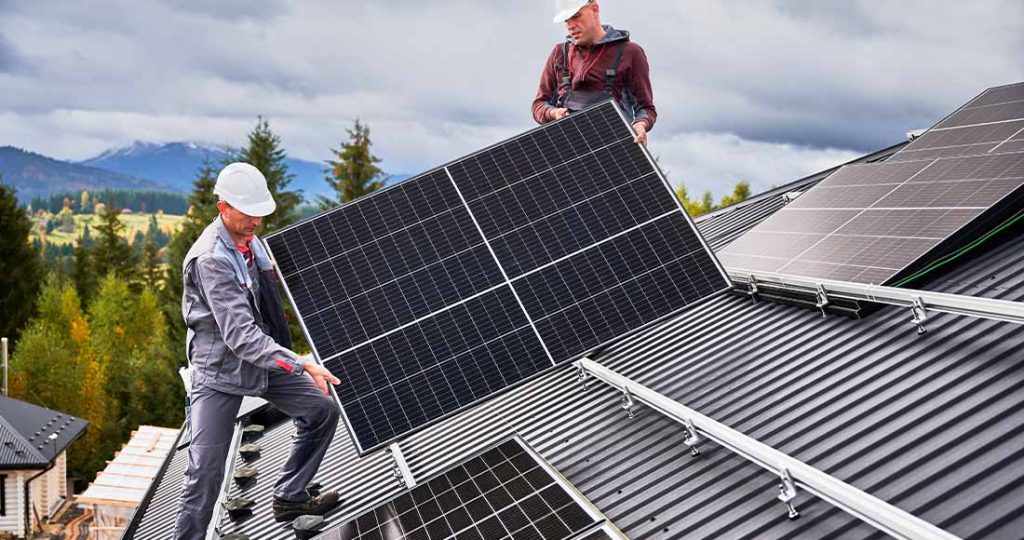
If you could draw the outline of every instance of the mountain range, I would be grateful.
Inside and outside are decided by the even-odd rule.
[[[59,160],[14,147],[5,146],[0,148],[0,171],[2,182],[15,187],[19,200],[26,203],[34,197],[42,197],[57,193],[85,190],[116,189],[154,190],[181,191],[176,187],[136,176]]]
[[[0,173],[3,177],[2,182],[17,187],[19,200],[26,202],[32,198],[66,191],[114,189],[163,190],[190,193],[198,170],[207,160],[216,169],[229,157],[229,148],[197,142],[174,142],[161,144],[138,141],[129,146],[107,150],[94,157],[76,162],[62,161],[11,146],[0,147]],[[287,188],[300,191],[308,202],[314,201],[317,195],[331,196],[331,190],[324,180],[324,170],[328,165],[287,157],[286,164],[293,179]],[[397,182],[410,175],[401,174],[392,176],[390,183]]]

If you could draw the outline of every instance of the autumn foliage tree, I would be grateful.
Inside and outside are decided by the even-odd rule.
[[[106,455],[102,446],[105,416],[106,395],[103,387],[102,374],[96,361],[88,318],[82,310],[78,294],[72,285],[50,277],[41,290],[38,302],[38,314],[27,327],[11,360],[11,396],[85,419],[91,422],[83,440],[70,447],[68,467],[73,470],[91,472],[101,469]]]
[[[676,195],[682,203],[689,216],[694,217],[720,209],[742,201],[748,198],[750,194],[751,188],[749,183],[745,181],[740,181],[733,188],[732,192],[723,196],[718,204],[715,204],[710,190],[705,190],[700,199],[691,199],[687,187],[683,184],[678,185],[676,189]]]

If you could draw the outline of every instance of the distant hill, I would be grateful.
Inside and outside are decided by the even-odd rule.
[[[12,185],[16,188],[19,200],[26,203],[34,197],[41,197],[60,192],[85,190],[94,191],[105,189],[122,189],[180,191],[180,189],[167,184],[126,174],[76,163],[62,161],[10,146],[2,146],[0,150],[0,172],[4,184]]]
[[[207,158],[217,169],[228,157],[228,148],[199,142],[175,142],[160,144],[138,141],[127,147],[109,150],[78,163],[171,185],[181,191],[190,191],[197,172]],[[306,200],[312,202],[319,195],[330,195],[330,189],[324,181],[324,170],[328,165],[298,159],[288,158],[286,162],[289,172],[295,176],[287,188],[294,190],[302,190]],[[396,181],[409,175],[398,175]]]
[[[4,183],[14,185],[18,190],[19,199],[26,203],[33,198],[71,191],[113,189],[159,190],[190,193],[197,172],[205,160],[209,160],[217,169],[228,158],[228,148],[195,142],[178,142],[159,144],[139,141],[127,147],[108,150],[92,158],[77,162],[66,162],[10,146],[0,147],[0,171]],[[287,188],[302,191],[307,202],[315,202],[317,195],[333,196],[324,179],[325,164],[290,158],[285,161],[293,179]],[[395,174],[389,183],[395,183],[409,177],[409,174]]]

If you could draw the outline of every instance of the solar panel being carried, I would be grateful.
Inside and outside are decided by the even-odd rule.
[[[380,506],[323,533],[323,540],[440,540],[447,539],[464,540],[521,539],[554,540],[578,538],[577,534],[588,533],[587,538],[610,538],[610,534],[594,529],[603,525],[606,520],[597,510],[517,439],[512,439],[459,465]]]
[[[962,246],[967,240],[990,228],[1022,205],[1024,178],[1024,83],[989,89],[881,164],[847,165],[718,253],[722,263],[734,273],[785,274],[872,284],[894,283]]]
[[[336,390],[359,452],[364,453],[556,365],[563,364],[599,346],[729,287],[727,278],[644,148],[634,143],[632,133],[617,106],[609,101],[539,128],[271,235],[266,240],[317,356],[344,381]]]

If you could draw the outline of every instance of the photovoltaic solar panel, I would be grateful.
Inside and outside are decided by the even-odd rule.
[[[1024,83],[989,89],[882,163],[845,166],[718,253],[723,265],[736,272],[787,274],[885,285],[896,282],[962,245],[964,240],[994,224],[1009,213],[1020,210],[1024,183]]]
[[[267,237],[267,241],[317,356],[344,381],[336,390],[348,425],[363,453],[526,379],[728,287],[728,280],[644,148],[638,145],[616,105],[610,101],[526,133]]]
[[[558,540],[572,538],[581,533],[587,538],[611,538],[602,531],[589,532],[605,520],[588,504],[585,508],[573,495],[563,479],[557,478],[529,451],[516,439],[512,439],[460,465],[378,507],[327,531],[320,538],[327,540],[490,540],[514,539]]]

